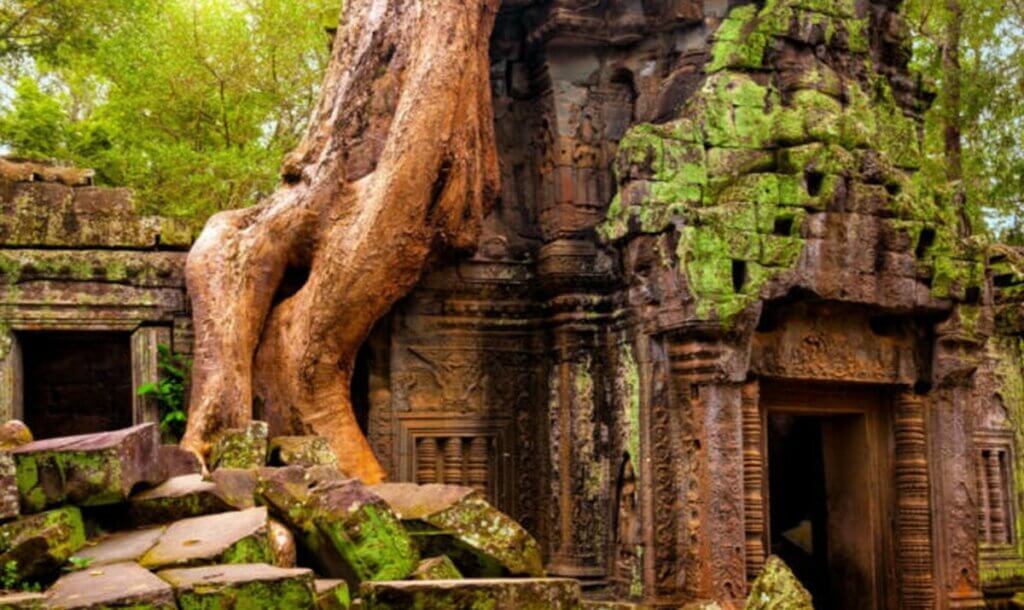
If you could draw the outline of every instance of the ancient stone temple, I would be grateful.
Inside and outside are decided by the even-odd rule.
[[[595,608],[677,608],[693,600],[741,604],[769,554],[779,555],[823,608],[1004,608],[1024,585],[1024,376],[1022,361],[1024,252],[986,242],[956,193],[922,172],[921,118],[933,94],[907,70],[910,52],[899,0],[770,0],[753,4],[717,0],[505,0],[492,38],[492,85],[503,189],[475,253],[441,263],[376,327],[357,361],[352,398],[375,451],[393,480],[473,486],[518,520],[542,543],[548,574],[578,578]],[[31,393],[57,375],[31,354],[56,349],[95,349],[125,387],[152,378],[156,343],[188,351],[187,307],[181,279],[184,238],[166,221],[131,216],[119,191],[6,175],[3,187],[1,320],[5,329],[0,406],[32,423],[74,405],[72,389],[54,399]],[[136,399],[129,422],[153,417]]]

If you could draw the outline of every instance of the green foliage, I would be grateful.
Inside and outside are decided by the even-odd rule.
[[[249,205],[276,186],[281,157],[297,144],[317,96],[317,89],[330,56],[324,14],[339,14],[339,0],[135,0],[112,3],[122,10],[81,0],[81,20],[107,23],[104,35],[84,44],[59,46],[60,53],[30,53],[31,60],[20,60],[20,72],[29,76],[16,81],[6,77],[15,94],[0,115],[0,142],[19,155],[55,158],[96,169],[99,183],[133,186],[145,212],[190,218],[199,223],[215,211]]]
[[[65,571],[76,571],[84,569],[90,566],[94,559],[90,557],[70,556],[68,560],[68,565],[64,567]]]
[[[0,574],[0,585],[6,590],[14,589],[19,580],[17,560],[10,560],[3,564],[2,569],[2,574]]]
[[[158,363],[160,378],[159,382],[143,384],[137,390],[138,396],[154,396],[159,408],[161,431],[166,440],[176,442],[184,434],[187,418],[185,407],[185,393],[188,386],[191,363],[191,359],[181,354],[172,353],[168,346],[161,344],[158,348]]]

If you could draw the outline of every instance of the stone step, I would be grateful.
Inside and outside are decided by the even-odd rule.
[[[133,488],[140,483],[157,484],[164,480],[163,469],[158,458],[160,446],[157,424],[149,423],[116,431],[40,440],[25,444],[11,451],[16,463],[18,488],[23,512],[30,513],[61,504],[74,504],[82,506],[95,506],[121,503],[128,498]]]
[[[480,608],[491,610],[582,610],[579,582],[572,579],[550,578],[534,578],[506,579],[502,578],[422,581],[380,581],[363,583],[360,590],[365,610],[403,610],[413,608],[420,610],[476,610]]]
[[[57,571],[85,542],[84,527],[80,510],[76,507],[70,506],[28,516],[0,526],[0,566],[13,565],[17,581],[46,577]]]
[[[478,491],[468,487],[437,484],[419,485],[411,483],[384,483],[373,486],[369,489],[385,500],[406,524],[424,555],[447,555],[464,575],[472,577],[493,577],[511,575],[543,576],[543,564],[539,546],[533,537],[515,521],[488,503]]]
[[[76,552],[76,556],[88,560],[90,567],[125,562],[138,562],[157,542],[166,530],[166,526],[156,526],[142,529],[125,531],[108,534],[96,539],[88,541],[83,548]]]
[[[141,557],[140,564],[150,569],[191,566],[215,563],[222,564],[247,563],[271,563],[274,558],[269,539],[269,519],[266,507],[258,507],[241,511],[235,511],[181,520],[170,524],[154,546]]]
[[[303,568],[281,568],[264,564],[233,564],[165,570],[157,575],[174,588],[179,607],[184,608],[266,610],[312,610],[317,608],[313,572]]]
[[[135,608],[147,610],[177,610],[177,605],[172,587],[152,573],[132,562],[126,562],[86,568],[63,576],[53,585],[48,593],[47,607],[65,610],[120,608]]]

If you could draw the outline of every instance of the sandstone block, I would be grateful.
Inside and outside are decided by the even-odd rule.
[[[313,573],[307,569],[286,569],[263,564],[233,564],[160,571],[158,576],[174,587],[180,609],[252,610],[311,610],[317,608]]]
[[[160,483],[163,478],[158,458],[159,434],[156,424],[149,423],[117,431],[89,434],[36,441],[23,445],[12,451],[17,469],[17,484],[24,512],[37,512],[47,507],[67,503],[89,506],[115,504],[124,501],[137,483]]]
[[[256,473],[252,469],[229,468],[220,468],[211,473],[210,478],[217,486],[220,497],[230,505],[239,510],[255,506],[255,498],[257,483]]]
[[[177,445],[162,445],[159,450],[159,460],[164,469],[164,476],[168,479],[184,475],[202,473],[202,465],[198,457],[192,452]]]
[[[135,525],[145,525],[179,520],[187,518],[230,511],[234,508],[220,496],[218,487],[215,483],[203,480],[200,474],[178,476],[168,480],[156,487],[142,492],[132,497],[129,503],[129,512]]]
[[[54,572],[85,543],[84,527],[80,511],[77,507],[69,506],[22,518],[0,526],[0,566],[12,565],[19,581],[45,576]]]
[[[462,575],[454,564],[445,554],[441,556],[428,558],[421,561],[411,576],[412,580],[454,580],[461,579]]]
[[[315,580],[316,600],[318,610],[347,610],[351,605],[350,595],[347,582],[341,579],[319,579]]]
[[[141,529],[119,532],[107,535],[97,539],[88,541],[85,546],[77,552],[76,556],[89,560],[89,567],[93,567],[110,564],[128,562],[138,562],[146,552],[154,546],[165,531],[166,526],[158,526]]]
[[[261,507],[241,511],[235,511],[186,519],[172,523],[151,549],[144,554],[140,562],[145,568],[156,569],[177,566],[191,566],[215,563],[229,564],[238,563],[268,563],[274,560],[268,537],[269,529],[267,508]]]
[[[571,579],[533,578],[516,579],[478,579],[439,581],[388,581],[363,583],[361,590],[366,610],[394,610],[414,608],[418,610],[475,610],[482,607],[491,610],[578,610],[582,608],[579,582]]]
[[[266,461],[268,449],[268,425],[264,422],[254,421],[244,428],[226,430],[212,448],[210,456],[210,468],[215,469],[224,467],[231,468],[258,468],[266,465]]]
[[[279,436],[270,441],[270,463],[274,465],[327,466],[337,466],[339,461],[329,446],[326,438],[315,436]]]
[[[41,593],[27,592],[22,593],[15,593],[7,595],[0,595],[0,610],[41,610],[46,607],[47,596]]]
[[[464,575],[471,577],[493,577],[507,574],[537,576],[543,576],[543,565],[539,546],[532,536],[515,521],[489,504],[479,492],[467,487],[434,484],[420,485],[409,483],[384,483],[369,488],[386,501],[403,521],[421,547],[424,554],[448,556]]]
[[[344,578],[353,586],[365,580],[404,579],[414,570],[419,560],[419,554],[413,541],[389,506],[357,480],[345,479],[337,469],[321,466],[309,468],[292,466],[283,468],[260,468],[258,493],[262,502],[270,506],[274,513],[298,535],[300,543],[313,554],[323,575]]]
[[[0,425],[0,450],[5,451],[9,451],[33,441],[33,437],[29,428],[21,420],[11,419]]]
[[[18,491],[16,475],[17,471],[14,459],[8,452],[0,451],[0,520],[16,517],[20,514],[20,499]]]
[[[149,571],[134,563],[127,562],[87,568],[70,573],[58,579],[49,592],[48,607],[70,610],[86,609],[129,608],[141,610],[173,610],[177,608],[172,587]]]
[[[297,550],[294,536],[291,531],[282,523],[274,519],[269,519],[268,539],[273,556],[273,564],[280,567],[295,567],[297,560]]]

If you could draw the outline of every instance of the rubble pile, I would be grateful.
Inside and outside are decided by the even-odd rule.
[[[0,609],[86,609],[131,608],[135,610],[194,609],[451,609],[580,609],[580,585],[575,580],[544,578],[539,545],[521,526],[467,486],[390,483],[367,486],[344,475],[322,438],[293,436],[269,439],[266,423],[254,422],[244,429],[228,431],[211,451],[212,472],[205,472],[198,460],[177,447],[162,445],[155,423],[115,431],[35,441],[24,427],[16,424],[0,443]]]

